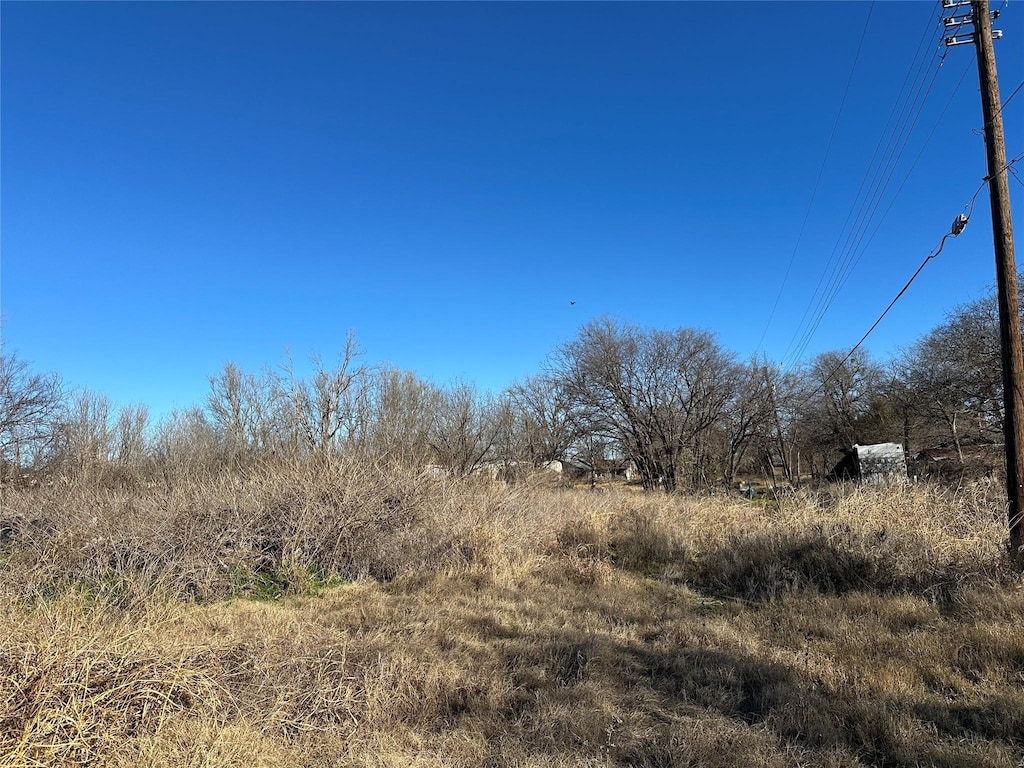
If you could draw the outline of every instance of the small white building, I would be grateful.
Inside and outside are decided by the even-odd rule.
[[[858,480],[864,482],[879,482],[906,481],[908,475],[904,445],[897,443],[881,443],[870,445],[854,445],[828,475],[828,480]]]

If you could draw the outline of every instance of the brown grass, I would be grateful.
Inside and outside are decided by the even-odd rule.
[[[278,470],[189,487],[125,493],[65,487],[5,494],[1,516],[7,574],[0,625],[0,765],[7,766],[709,766],[1020,766],[1024,760],[1024,588],[1004,559],[1001,506],[981,487],[957,494],[920,487],[788,499],[780,506],[727,498],[702,499],[441,482],[348,467]]]

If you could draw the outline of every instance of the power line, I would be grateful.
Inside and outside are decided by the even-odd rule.
[[[807,333],[797,357],[802,355],[824,318],[860,260],[866,247],[862,247],[864,239],[897,169],[929,96],[938,73],[937,67],[923,98],[915,101],[915,106],[907,116],[900,131],[898,143],[892,147],[885,165],[877,167],[870,200],[864,199],[858,220],[848,235],[842,251],[841,261],[838,269],[834,271],[816,318]],[[876,226],[877,231],[896,198],[895,194],[888,207]],[[911,124],[907,130],[907,121]]]
[[[874,0],[869,7],[860,39],[841,100],[811,194],[808,204],[792,253],[766,324],[757,345],[757,350],[761,349],[762,344],[773,320],[789,277],[812,210],[817,193],[831,150],[857,66],[875,5]]]
[[[905,293],[923,270],[927,263],[940,254],[948,238],[958,236],[963,230],[969,220],[969,216],[960,213],[955,220],[950,232],[945,234],[936,248],[922,262],[918,268],[904,286],[861,338],[849,351],[841,361],[831,370],[817,387],[810,393],[797,410],[802,409],[818,392],[823,390],[828,383],[834,377],[861,346],[897,302]],[[965,209],[969,206],[973,209],[974,200],[985,185],[984,181],[981,186]]]
[[[848,276],[860,258],[858,252],[868,227],[879,207],[909,142],[939,71],[937,66],[922,99],[915,95],[913,104],[904,118],[895,142],[889,149],[883,165],[877,166],[872,183],[871,196],[863,201],[860,214],[840,253],[844,255],[839,268],[835,273],[826,298],[819,314],[808,335],[807,342],[819,326],[822,319],[844,285]],[[918,95],[924,85],[922,81],[918,88]]]
[[[969,71],[974,63],[974,57],[972,56],[951,94],[944,107],[936,119],[929,133],[885,209],[876,220],[872,218],[881,202],[881,197],[870,212],[870,217],[864,221],[865,226],[859,239],[847,259],[847,266],[835,288],[833,295],[833,300],[840,290],[847,284],[854,268],[873,241],[889,213],[892,209],[921,158]],[[876,221],[874,228],[865,241],[867,233],[867,227],[872,220]],[[886,181],[886,189],[891,180],[892,173]],[[815,332],[823,316],[814,327]],[[861,253],[853,258],[858,248]],[[899,151],[901,156],[906,146]],[[895,172],[896,164],[892,170]]]
[[[1010,102],[1024,86],[1024,81],[1022,81],[1014,90],[1008,98],[1004,100],[1001,106],[994,113],[993,117],[1002,113]],[[983,128],[978,129],[972,129],[974,133],[980,136],[983,135]]]
[[[882,220],[879,220],[867,241],[863,244],[863,249],[866,250],[879,230],[881,226],[882,221],[891,209],[896,200],[906,183],[909,177],[924,151],[938,125],[948,108],[965,77],[967,72],[974,62],[977,56],[972,56],[972,60],[968,62],[967,66],[965,69],[945,106],[935,123],[924,144],[919,151],[912,164],[896,192],[893,198],[890,202],[882,216]],[[842,276],[839,283],[837,284],[833,293],[833,298],[846,283],[852,271],[852,267],[856,264],[860,257],[858,255],[857,259],[851,262],[848,259],[846,263],[850,266]],[[1022,82],[1010,95],[1002,104],[997,112],[1001,112],[1012,100],[1023,87],[1024,89],[1024,82]],[[1024,153],[1023,153],[1007,163],[1002,170],[1011,169],[1013,165],[1024,157]],[[973,212],[973,204],[978,194],[984,186],[984,182],[982,185],[972,198],[969,205]],[[868,332],[865,337],[875,328],[882,318],[881,317],[880,317]],[[1013,174],[1015,179],[1017,179],[1018,183],[1024,184],[1017,175],[1017,173],[1014,169]],[[806,347],[806,343],[805,343],[797,357],[798,357]],[[883,313],[882,317],[887,313],[889,308],[891,308],[892,304]],[[919,273],[921,268],[923,268],[923,263],[922,266],[914,276],[915,278]],[[957,29],[961,26],[967,22],[961,22]],[[817,319],[820,324],[821,317],[824,317],[822,312],[822,316]],[[860,247],[860,240],[857,244],[855,247]],[[863,339],[856,345],[859,346],[863,341]],[[945,55],[943,55],[942,60],[945,60]],[[933,254],[929,258],[935,258]],[[814,328],[814,331],[817,327],[817,323]],[[931,85],[929,85],[929,92],[931,88]],[[915,117],[915,125],[916,123],[917,117]],[[871,209],[873,214],[875,209]],[[912,283],[914,278],[910,278]],[[826,310],[828,305],[824,306]],[[901,291],[900,296],[904,293]],[[918,113],[918,117],[920,113],[919,109]],[[901,153],[904,150],[900,149]],[[809,337],[806,342],[809,342]],[[948,46],[946,50],[948,53]],[[940,60],[940,67],[942,63]],[[923,108],[923,101],[921,105]],[[849,254],[852,256],[853,252]],[[934,75],[933,77],[933,83],[934,81]],[[893,304],[896,301],[895,298]],[[863,239],[862,235],[861,242]],[[852,355],[853,350],[851,350]],[[811,333],[813,333],[812,329]]]
[[[858,349],[879,324],[889,311],[902,296],[918,276],[929,261],[940,254],[948,237],[959,235],[968,220],[966,216],[961,215],[955,221],[954,228],[942,238],[938,247],[935,251],[927,256],[904,286],[868,330],[849,352],[843,363]]]
[[[1024,81],[1022,81],[1015,89],[1008,98],[1004,100],[1001,106],[998,111],[1002,112],[1010,102],[1024,86]]]
[[[932,126],[931,130],[922,145],[885,210],[876,225],[870,236],[864,244],[862,249],[866,251],[873,241],[880,229],[882,224],[891,210],[921,158],[964,81],[968,73],[974,64],[974,55],[968,62],[944,107]]]
[[[986,177],[955,219],[949,232],[944,235],[937,246],[922,262],[910,278],[895,297],[856,344],[849,351],[845,356],[825,377],[822,381],[804,400],[796,409],[801,410],[818,392],[823,390],[828,383],[863,344],[892,308],[905,293],[930,261],[935,258],[941,253],[948,238],[957,236],[963,231],[973,214],[976,199],[992,177]],[[1024,158],[1024,153],[1021,153],[1002,168],[1000,172],[1012,169],[1013,165]]]
[[[844,274],[848,271],[853,254],[851,247],[855,242],[855,233],[862,229],[869,212],[877,207],[894,169],[893,158],[899,159],[910,136],[906,127],[911,115],[919,115],[925,104],[920,98],[925,81],[925,69],[928,48],[924,45],[930,34],[927,27],[918,45],[885,125],[869,161],[849,212],[829,257],[828,266],[822,273],[801,322],[804,332],[793,337],[796,344],[794,359],[799,359],[828,309],[834,301]],[[941,7],[933,30],[940,29]],[[841,249],[843,232],[847,232],[846,242]],[[920,104],[917,110],[910,104]],[[885,169],[891,169],[887,178]],[[916,74],[910,79],[916,67]]]
[[[1016,163],[1024,159],[1024,152],[1022,152],[1007,163],[1002,170],[1009,171],[1009,175],[1024,187],[1024,181],[1021,180],[1018,169],[1013,167]]]
[[[930,48],[926,42],[940,24],[941,6],[934,26],[925,29],[878,141],[827,263],[783,358],[792,363],[801,357],[828,310],[831,306],[856,262],[855,258],[871,218],[877,210],[907,147],[936,79],[938,65],[929,81],[926,67]]]

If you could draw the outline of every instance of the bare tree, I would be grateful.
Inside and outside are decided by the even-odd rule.
[[[926,339],[908,353],[901,361],[901,377],[908,391],[909,413],[916,415],[921,423],[929,426],[938,425],[938,434],[952,442],[959,461],[963,465],[963,435],[966,422],[970,420],[972,396],[966,391],[967,383],[961,376],[956,363],[940,353],[933,339]]]
[[[202,408],[192,407],[181,411],[176,410],[156,424],[152,441],[152,457],[158,473],[169,488],[183,479],[201,477],[225,468],[226,446],[223,432],[210,421]]]
[[[224,431],[229,453],[228,462],[236,466],[249,452],[253,423],[254,409],[252,404],[250,376],[246,374],[232,362],[228,362],[221,373],[209,378],[210,388],[205,401],[206,409],[215,425]]]
[[[558,380],[547,376],[535,375],[514,384],[508,390],[510,428],[517,444],[513,451],[517,459],[526,461],[538,468],[547,462],[565,459],[580,436],[578,414],[573,413],[573,402],[568,393]]]
[[[107,396],[84,389],[76,393],[68,412],[68,417],[63,426],[63,451],[67,468],[73,476],[84,482],[94,482],[99,480],[109,465],[113,456],[114,434],[112,427],[112,409],[110,400]]]
[[[137,471],[143,465],[147,450],[146,441],[149,418],[148,408],[143,404],[124,406],[119,411],[113,426],[113,460],[122,471],[132,470]]]
[[[457,475],[467,476],[483,466],[492,457],[495,444],[501,431],[500,408],[494,399],[480,394],[473,386],[461,382],[447,386],[440,391],[429,435],[429,441],[439,464]]]
[[[935,414],[949,429],[950,435],[959,445],[958,433],[963,426],[974,441],[998,440],[1002,429],[1003,411],[1001,384],[1001,360],[999,338],[998,309],[993,296],[957,308],[944,323],[932,330],[914,347],[909,358],[908,383],[912,389],[923,388],[937,400]],[[961,425],[953,424],[957,416],[970,423]],[[922,406],[928,405],[924,398],[917,398]]]
[[[362,389],[368,373],[367,367],[356,363],[361,354],[353,334],[349,333],[343,350],[333,368],[326,368],[318,355],[311,358],[315,370],[310,378],[296,376],[293,361],[289,358],[283,367],[283,375],[278,378],[281,398],[288,403],[289,422],[297,451],[303,447],[314,455],[326,458],[348,437],[353,435],[357,425],[358,407],[363,395]]]
[[[27,362],[18,358],[14,352],[0,351],[0,481],[9,481],[24,468],[38,466],[52,451],[62,417],[63,395],[60,378],[54,373],[43,374],[32,371]]]
[[[276,377],[269,373],[258,376],[244,371],[229,361],[221,373],[210,378],[210,389],[205,400],[205,408],[212,422],[224,433],[229,464],[237,465],[255,457],[265,457],[281,446],[287,400],[282,400],[282,390]]]
[[[1000,441],[1003,416],[998,311],[994,295],[956,308],[944,322],[930,331],[901,356],[894,364],[908,419],[912,418],[922,441],[929,447],[950,443],[956,452],[958,463],[964,467],[964,445],[991,443]]]
[[[359,424],[358,445],[368,456],[387,465],[416,467],[427,464],[431,455],[430,432],[439,401],[439,393],[436,387],[418,377],[413,373],[386,366],[372,373],[365,404]]]
[[[763,362],[753,359],[747,365],[738,367],[733,397],[726,405],[721,423],[725,449],[724,480],[727,485],[732,485],[737,472],[750,451],[758,452],[768,462],[773,462],[772,455],[774,449],[784,457],[784,447],[778,443],[782,436],[777,434],[774,390],[777,386],[778,373]]]
[[[731,355],[718,346],[710,332],[688,329],[669,331],[647,330],[604,317],[584,325],[576,339],[563,346],[552,359],[551,374],[574,400],[589,433],[612,440],[636,465],[646,490],[662,485],[667,492],[676,489],[679,470],[689,473],[690,483],[706,483],[709,429],[721,419],[733,392],[736,367]]]
[[[790,391],[785,399],[792,440],[811,462],[813,473],[822,477],[842,455],[842,451],[856,443],[864,444],[889,440],[900,433],[897,411],[887,401],[888,377],[883,368],[871,359],[867,352],[859,351],[847,359],[844,352],[834,351],[821,354],[789,379]]]

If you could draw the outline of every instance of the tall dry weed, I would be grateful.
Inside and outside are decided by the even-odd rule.
[[[4,766],[73,766],[102,764],[104,756],[116,752],[124,740],[157,734],[177,712],[202,710],[209,716],[222,710],[228,694],[216,677],[203,669],[206,649],[183,645],[170,655],[164,643],[154,641],[152,625],[139,613],[99,611],[73,598],[62,598],[37,605],[35,610],[14,610],[8,616],[0,642],[0,748]]]
[[[801,495],[766,504],[733,497],[693,498],[627,492],[573,492],[545,487],[451,481],[349,462],[259,467],[245,473],[141,491],[108,489],[72,484],[32,490],[6,490],[0,518],[8,591],[54,595],[71,589],[111,601],[131,601],[141,583],[186,599],[210,599],[238,593],[267,597],[306,591],[335,580],[364,577],[387,581],[403,574],[474,571],[489,578],[513,578],[552,557],[569,558],[579,567],[599,561],[649,575],[666,573],[717,593],[756,600],[807,587],[832,592],[866,589],[947,595],[962,583],[997,578],[1002,568],[1005,522],[996,492],[982,485],[951,491],[935,487],[859,488],[829,495]]]
[[[956,493],[937,487],[860,487],[837,496],[803,496],[785,500],[780,506],[750,507],[746,515],[735,515],[731,521],[716,520],[717,536],[705,539],[698,558],[682,571],[700,588],[749,600],[772,598],[788,591],[810,588],[830,593],[864,590],[888,593],[907,592],[944,600],[963,586],[989,582],[1011,574],[1005,553],[1005,525],[998,502],[979,503],[978,493]]]
[[[0,516],[4,619],[0,626],[0,765],[268,766],[273,765],[571,766],[964,764],[1011,767],[1024,752],[1020,739],[1024,645],[1008,628],[1019,625],[1021,581],[1004,558],[1005,526],[1000,499],[987,488],[861,488],[765,503],[733,497],[704,498],[455,481],[338,462],[334,465],[261,467],[247,473],[134,491],[71,485],[6,492]],[[220,600],[235,595],[274,599]]]

